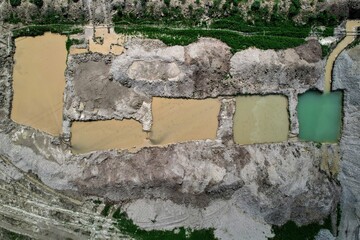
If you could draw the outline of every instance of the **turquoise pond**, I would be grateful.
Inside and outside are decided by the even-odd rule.
[[[339,139],[341,134],[342,114],[342,92],[339,91],[323,94],[317,91],[309,91],[300,95],[297,109],[298,113],[299,125],[300,130],[299,137],[301,140],[319,142],[337,142]]]

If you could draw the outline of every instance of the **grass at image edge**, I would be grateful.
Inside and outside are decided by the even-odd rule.
[[[160,240],[158,239],[167,240],[216,240],[214,233],[214,229],[206,229],[196,230],[186,229],[182,227],[176,229],[172,231],[166,230],[163,231],[159,230],[144,230],[135,225],[132,220],[128,218],[127,214],[118,209],[113,213],[113,218],[117,220],[115,225],[122,233],[127,234],[137,240]]]

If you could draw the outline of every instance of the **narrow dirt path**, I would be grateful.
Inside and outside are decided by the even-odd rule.
[[[334,63],[340,53],[350,44],[355,40],[357,35],[356,30],[360,25],[360,20],[348,20],[346,23],[346,37],[340,42],[338,44],[334,50],[331,53],[328,58],[326,65],[325,74],[324,93],[329,93],[331,90],[332,74]]]

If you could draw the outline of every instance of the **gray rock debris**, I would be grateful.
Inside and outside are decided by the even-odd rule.
[[[202,98],[214,96],[218,96],[221,92],[221,82],[228,72],[230,56],[230,48],[225,44],[217,40],[208,38],[202,38],[198,41],[185,47],[180,46],[166,47],[157,40],[143,40],[137,39],[133,40],[127,44],[125,53],[117,57],[114,61],[111,68],[111,72],[115,80],[126,86],[131,87],[152,96],[157,96],[195,98]]]
[[[360,97],[359,93],[360,89],[360,45],[356,45],[358,46],[341,53],[335,63],[333,78],[333,89],[344,89],[344,106],[343,111],[344,115],[342,136],[340,146],[342,158],[339,179],[342,186],[342,190],[341,205],[342,213],[340,226],[339,239],[350,240],[359,239],[360,219],[360,163],[359,159],[360,153],[360,129],[359,125],[360,119]]]
[[[240,89],[245,93],[254,93],[259,92],[266,93],[288,89],[295,89],[300,92],[310,88],[314,88],[321,83],[321,75],[323,70],[324,64],[321,60],[321,46],[315,41],[310,41],[306,44],[294,49],[289,49],[277,51],[271,50],[261,50],[253,48],[238,52],[231,58],[231,68],[230,73],[232,77],[231,82],[234,88]]]
[[[144,130],[150,130],[152,121],[150,97],[138,92],[133,89],[128,88],[114,81],[110,78],[109,73],[112,58],[98,54],[79,55],[69,56],[66,77],[67,81],[65,93],[64,115],[69,121],[82,120],[80,121],[93,120],[97,120],[116,119],[121,120],[125,118],[132,118],[142,122]]]

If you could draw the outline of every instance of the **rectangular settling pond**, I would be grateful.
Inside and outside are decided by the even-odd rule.
[[[234,135],[234,141],[239,144],[269,143],[286,141],[288,139],[289,125],[289,120],[287,106],[288,108],[288,102],[286,96],[275,95],[257,96],[242,96],[236,97],[236,109],[234,117],[234,123],[233,127]]]
[[[65,47],[66,37],[54,34],[46,33],[45,35],[34,37],[22,37],[15,40],[16,51],[14,57],[15,61],[13,77],[13,87],[14,93],[12,105],[11,118],[15,122],[35,128],[53,135],[60,135],[62,128],[63,94],[65,86],[65,80],[64,73],[66,66],[66,62],[67,52]]]
[[[317,91],[309,91],[299,96],[299,102],[297,107],[300,131],[299,138],[306,141],[323,142],[337,142],[339,139],[341,134],[342,112],[342,92],[339,91],[323,94]]]
[[[102,121],[80,122],[73,122],[71,131],[72,135],[71,142],[73,153],[82,153],[99,150],[118,149],[136,149],[147,146],[163,145],[194,140],[215,139],[218,126],[218,116],[220,109],[220,101],[217,99],[207,99],[203,100],[162,98],[154,97],[152,103],[153,125],[149,135],[142,130],[142,125],[138,122],[134,120],[114,120]]]
[[[151,143],[155,145],[162,145],[172,143],[182,142],[194,140],[215,139],[218,126],[218,117],[220,109],[220,101],[217,99],[206,99],[202,100],[188,99],[178,99],[153,97],[152,104],[153,124],[150,135]]]
[[[146,137],[146,133],[142,131],[142,125],[138,122],[134,120],[108,120],[104,121],[80,122],[73,122],[71,130],[72,134],[71,143],[73,153],[84,153],[97,150],[120,149],[129,149],[142,147],[147,145]]]

